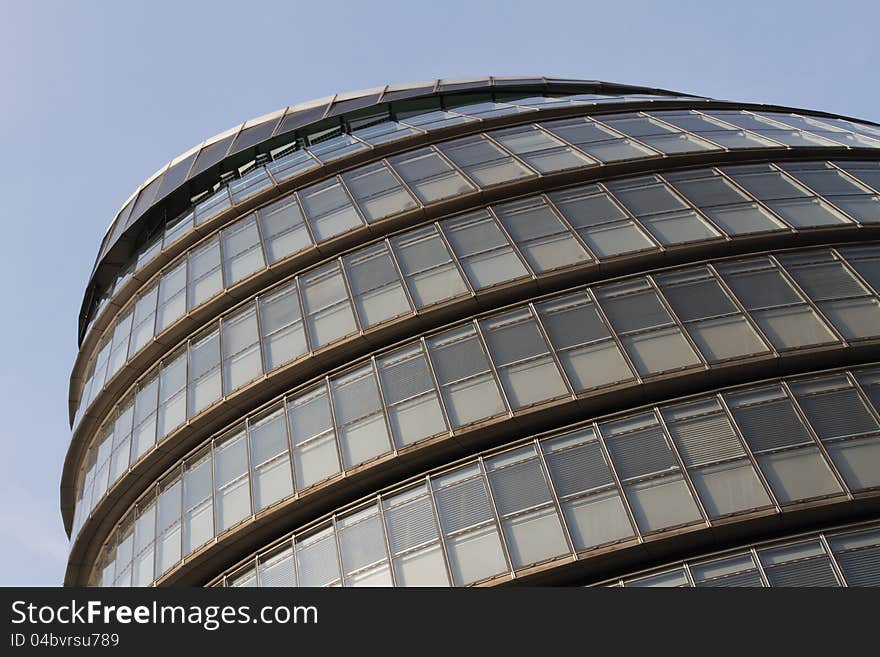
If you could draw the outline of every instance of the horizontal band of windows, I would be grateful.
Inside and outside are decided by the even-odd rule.
[[[880,483],[880,416],[877,409],[880,369],[835,371],[741,387],[579,425],[487,453],[358,501],[277,541],[217,580],[235,586],[467,585],[610,546],[628,546],[653,535],[692,525],[696,528],[760,513],[782,513],[807,500],[844,498],[854,463],[860,462],[867,477],[851,490],[876,490]],[[215,444],[213,453],[200,453],[168,476],[122,523],[93,570],[90,584],[108,586],[147,585],[226,528],[228,520],[247,521],[252,503],[265,491],[262,468],[243,462],[232,471],[224,460],[244,443],[263,440],[268,420],[283,444],[285,423],[275,413]],[[811,432],[812,456],[790,453],[784,466],[761,460],[761,442],[795,414],[804,432]],[[862,433],[831,436],[815,424],[813,411],[832,408],[844,394],[857,402]],[[860,445],[845,460],[821,450],[836,439]],[[837,540],[839,551],[864,548],[871,542],[860,537]],[[766,413],[766,423],[758,429],[744,419],[744,408]],[[231,475],[238,484],[235,498],[224,483]],[[801,487],[801,498],[789,498],[793,486]],[[208,470],[213,459],[214,493]]]
[[[822,162],[712,169],[647,176],[600,185],[595,184],[492,206],[489,214],[475,214],[437,224],[436,246],[428,239],[421,245],[400,235],[388,249],[387,279],[404,277],[395,310],[373,308],[388,301],[378,289],[367,307],[358,305],[358,328],[366,328],[392,315],[415,311],[438,300],[523,276],[535,276],[566,267],[601,262],[635,252],[667,249],[675,245],[720,241],[739,236],[852,224],[880,224],[880,197],[865,181],[880,186],[880,163],[843,163],[847,171]],[[231,225],[172,264],[145,286],[145,291],[120,311],[115,325],[107,331],[87,369],[74,428],[105,383],[157,335],[184,316],[232,286],[301,251],[310,244],[301,209],[295,199],[281,200]],[[372,284],[349,270],[348,286],[359,289]],[[741,180],[758,192],[754,197],[738,184]],[[782,213],[782,203],[796,204]],[[767,205],[774,202],[776,215]]]

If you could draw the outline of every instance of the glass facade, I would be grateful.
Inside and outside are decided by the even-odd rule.
[[[387,88],[289,108],[224,133],[174,161],[133,195],[106,234],[79,326],[82,347],[71,378],[72,442],[62,477],[62,513],[72,538],[66,584],[119,586],[164,584],[244,586],[464,586],[565,577],[573,583],[617,585],[873,585],[880,541],[866,513],[880,489],[880,129],[870,123],[767,106],[750,106],[604,83],[494,79]]]

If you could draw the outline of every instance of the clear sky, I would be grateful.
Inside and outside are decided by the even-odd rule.
[[[104,231],[121,204],[143,180],[178,153],[233,125],[290,104],[339,92],[435,78],[498,75],[540,75],[604,80],[672,89],[711,97],[801,106],[880,121],[879,56],[876,37],[880,8],[876,0],[695,2],[552,0],[538,2],[466,0],[392,2],[343,0],[332,2],[278,1],[0,0],[0,283],[4,308],[0,325],[0,441],[0,585],[57,585],[62,581],[68,545],[60,517],[58,487],[69,434],[66,407],[68,379],[76,350],[76,320],[84,288]]]

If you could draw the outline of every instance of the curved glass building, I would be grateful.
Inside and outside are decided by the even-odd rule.
[[[880,583],[880,133],[878,124],[809,110],[740,103],[596,81],[487,78],[389,86],[292,106],[216,135],[172,160],[133,193],[107,229],[83,300],[69,400],[72,435],[61,482],[61,509],[71,545],[66,585],[290,586],[563,584],[640,585],[868,585]]]

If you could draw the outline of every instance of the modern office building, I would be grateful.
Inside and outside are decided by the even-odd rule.
[[[72,435],[61,482],[61,509],[71,545],[66,585],[289,586],[561,584],[652,585],[877,585],[880,576],[880,126],[812,110],[725,101],[603,82],[536,78],[483,78],[384,87],[298,104],[234,127],[174,158],[130,195],[108,229],[84,295],[69,400]]]

